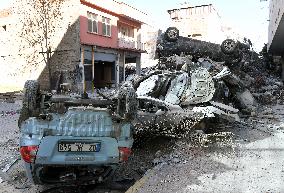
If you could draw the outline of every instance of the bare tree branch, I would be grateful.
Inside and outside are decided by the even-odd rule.
[[[49,71],[49,75],[51,78],[51,69],[50,62],[51,48],[52,38],[57,29],[56,25],[60,22],[62,13],[61,12],[61,7],[65,0],[17,0],[17,2],[20,6],[22,3],[26,9],[21,8],[16,11],[20,19],[20,23],[22,24],[22,28],[20,36],[26,43],[21,46],[19,51],[25,51],[27,46],[34,49],[34,52],[30,55],[26,56],[27,63],[32,64],[37,64],[41,54],[43,55],[43,60],[40,62],[44,61]]]

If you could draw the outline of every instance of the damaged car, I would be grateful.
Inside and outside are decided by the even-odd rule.
[[[156,57],[163,63],[167,63],[167,58],[171,56],[176,55],[180,56],[181,54],[188,55],[192,55],[194,62],[199,58],[209,58],[216,62],[224,62],[227,64],[234,64],[239,63],[242,59],[244,53],[248,52],[249,48],[246,44],[240,42],[232,39],[227,39],[222,42],[221,45],[214,43],[208,42],[186,37],[179,36],[179,30],[174,27],[170,27],[164,32],[166,33],[161,34],[157,41],[156,50]]]
[[[162,131],[166,132],[170,132],[171,129],[179,128],[180,129],[189,130],[204,119],[208,118],[219,117],[233,121],[238,121],[238,109],[224,103],[218,101],[217,97],[223,95],[226,97],[228,90],[223,90],[223,93],[218,93],[216,97],[217,88],[214,86],[219,83],[223,77],[230,76],[229,68],[224,67],[219,71],[211,71],[212,64],[205,60],[204,62],[191,63],[189,68],[189,64],[185,63],[181,70],[176,71],[162,70],[153,71],[145,77],[140,77],[140,79],[133,80],[133,86],[136,90],[137,98],[139,102],[137,116],[135,120],[135,126],[136,130],[148,128],[150,129],[154,127],[157,128],[156,132],[161,133]],[[211,64],[209,68],[207,64]],[[174,133],[176,134],[176,129]]]
[[[254,108],[255,102],[251,94],[238,78],[230,70],[228,64],[236,64],[242,60],[243,53],[247,52],[248,48],[240,42],[229,39],[226,40],[220,45],[184,37],[179,37],[179,32],[175,27],[170,27],[158,40],[156,54],[159,60],[158,64],[152,68],[142,76],[133,76],[130,80],[136,92],[139,103],[137,116],[134,122],[136,132],[148,130],[159,134],[164,133],[171,136],[176,136],[180,133],[188,132],[201,125],[209,120],[214,120],[221,119],[229,121],[239,121],[239,109]],[[249,96],[253,99],[248,101]]]
[[[25,165],[28,178],[35,184],[94,184],[102,182],[109,179],[120,163],[126,162],[131,153],[131,149],[133,142],[132,131],[133,129],[130,122],[135,111],[136,105],[130,105],[136,98],[133,88],[129,87],[124,87],[119,90],[115,99],[111,101],[98,96],[93,98],[69,93],[52,94],[47,92],[41,91],[37,81],[30,80],[25,83],[25,94],[19,121],[19,126],[21,131],[20,142],[20,152]]]

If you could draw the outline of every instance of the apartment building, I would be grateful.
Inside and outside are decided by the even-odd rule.
[[[284,43],[283,45],[284,37],[284,0],[270,0],[269,11],[269,18],[268,37],[268,51],[276,55],[283,56],[284,54]]]
[[[284,43],[283,45],[284,39],[284,0],[270,0],[269,9],[269,17],[268,38],[268,42],[267,46],[268,52],[274,56],[281,56],[282,72],[282,80],[284,80]]]
[[[218,12],[212,4],[195,6],[191,6],[186,4],[181,8],[168,10],[168,12],[172,21],[172,26],[177,27],[180,31],[180,35],[187,37],[191,37],[192,38],[210,42],[219,43],[223,40],[225,36],[223,31],[222,26],[221,18]]]
[[[130,63],[136,64],[137,73],[140,74],[141,64],[141,53],[145,52],[144,44],[141,38],[141,27],[146,21],[147,15],[135,8],[122,2],[114,0],[66,0],[59,6],[60,17],[50,18],[53,30],[48,35],[49,46],[51,51],[50,58],[50,62],[53,88],[56,89],[57,83],[65,77],[69,75],[69,82],[74,85],[76,84],[72,78],[72,74],[76,69],[80,63],[84,65],[84,70],[86,86],[87,90],[92,90],[93,88],[112,87],[125,80],[125,64]],[[10,89],[7,90],[3,89],[6,83],[2,83],[2,77],[0,77],[0,92],[13,90],[17,90],[23,87],[25,79],[38,79],[43,89],[49,89],[49,72],[47,68],[45,60],[43,42],[39,42],[31,46],[29,43],[31,37],[43,36],[42,31],[33,30],[33,34],[21,34],[24,24],[21,19],[27,14],[24,10],[29,10],[28,16],[32,19],[39,17],[37,12],[32,9],[28,0],[15,0],[12,11],[7,15],[3,14],[3,16],[0,20],[2,26],[10,24],[9,29],[5,31],[1,30],[1,35],[5,35],[8,39],[0,45],[5,48],[7,55],[6,59],[0,58],[0,68],[9,66],[6,73],[5,80],[10,80]],[[8,56],[14,54],[15,57]],[[14,32],[7,32],[11,30]]]
[[[137,74],[140,74],[141,64],[141,53],[145,52],[144,44],[141,39],[141,27],[146,17],[146,14],[122,2],[115,1],[85,0],[81,0],[80,28],[80,39],[82,55],[81,56],[85,66],[85,75],[88,89],[94,79],[94,87],[103,87],[113,85],[125,80],[125,64],[130,63],[136,63]]]

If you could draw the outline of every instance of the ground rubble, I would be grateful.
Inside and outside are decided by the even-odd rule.
[[[259,192],[264,192],[269,190],[273,192],[281,191],[281,185],[277,184],[277,180],[266,179],[269,175],[280,175],[282,166],[278,164],[279,158],[276,156],[283,156],[281,152],[275,151],[266,147],[280,147],[284,144],[281,141],[283,138],[283,106],[278,104],[277,105],[265,106],[258,110],[254,116],[241,118],[241,123],[233,124],[220,125],[216,135],[225,132],[230,132],[230,139],[223,143],[205,143],[194,144],[193,140],[185,139],[177,139],[171,147],[168,154],[160,153],[164,150],[158,150],[152,160],[153,168],[147,171],[142,181],[137,189],[134,185],[129,192],[224,192],[238,192],[259,190]],[[260,167],[259,173],[250,172],[250,168],[256,168],[258,163]],[[252,183],[247,183],[237,187],[234,183],[238,184],[247,179]],[[215,185],[211,187],[207,185],[210,181],[214,182],[216,179]],[[227,174],[227,181],[220,177]],[[267,186],[266,181],[275,185]],[[272,168],[266,164],[267,162],[274,166]],[[222,187],[222,181],[228,183]],[[257,161],[257,159],[263,159],[263,161]],[[259,148],[260,151],[253,151]]]

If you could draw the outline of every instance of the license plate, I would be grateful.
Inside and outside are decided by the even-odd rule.
[[[77,142],[59,142],[58,145],[58,151],[61,152],[99,152],[101,147],[101,144],[99,143],[95,143]]]

